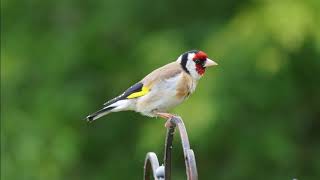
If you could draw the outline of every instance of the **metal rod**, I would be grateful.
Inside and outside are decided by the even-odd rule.
[[[174,134],[175,128],[175,124],[171,124],[174,126],[169,127],[167,130],[166,138],[165,143],[164,161],[165,173],[165,180],[170,180],[171,178],[171,165],[172,161],[171,160],[172,154],[172,150],[173,146],[172,146]]]
[[[151,172],[152,171],[154,179],[157,180],[158,180],[158,179],[156,175],[156,170],[158,169],[159,165],[158,159],[155,153],[152,152],[148,152],[150,153],[147,153],[145,160],[144,167],[144,180],[150,180],[150,176]]]

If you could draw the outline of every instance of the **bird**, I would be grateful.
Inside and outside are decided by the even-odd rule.
[[[218,65],[215,61],[209,59],[206,53],[200,50],[190,50],[180,55],[176,60],[153,71],[142,79],[142,80],[133,85],[120,95],[104,103],[101,109],[87,116],[86,119],[88,122],[92,122],[112,112],[129,111],[134,111],[140,113],[145,116],[163,118],[167,120],[166,127],[171,125],[167,121],[175,115],[168,112],[168,111],[185,101],[195,90],[199,80],[203,77],[207,68]]]

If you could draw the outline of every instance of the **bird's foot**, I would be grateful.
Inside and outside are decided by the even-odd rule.
[[[170,118],[174,117],[174,115],[169,113],[167,113],[157,112],[156,115],[162,118],[167,119],[172,119]]]
[[[168,119],[165,124],[164,126],[167,128],[171,128],[176,126],[171,122],[171,119]]]
[[[165,124],[166,129],[167,128],[170,128],[175,126],[171,121],[171,120],[175,115],[168,113],[162,113],[158,112],[155,114],[159,117],[163,118],[167,120]]]

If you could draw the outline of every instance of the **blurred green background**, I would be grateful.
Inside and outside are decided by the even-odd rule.
[[[82,119],[88,114],[98,109],[107,100],[117,95],[156,68],[176,59],[183,52],[193,49],[201,49],[218,62],[219,66],[208,70],[192,97],[173,111],[183,117],[189,134],[191,146],[195,152],[200,179],[233,180],[263,179],[282,180],[316,180],[320,178],[320,0],[283,0],[279,1],[261,0],[228,0],[224,1],[202,0],[195,1],[171,0],[158,1],[106,0],[102,1],[76,0],[1,0],[1,180],[63,180],[142,179],[145,154],[149,151],[155,151],[162,160],[165,132],[164,121],[145,117],[133,112],[114,113],[89,125]],[[174,145],[173,180],[186,179],[181,146],[176,135]]]

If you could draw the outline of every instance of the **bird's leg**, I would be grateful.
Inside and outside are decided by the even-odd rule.
[[[156,112],[156,115],[162,118],[167,119],[172,119],[170,118],[174,117],[174,115],[169,113]]]
[[[165,124],[165,127],[168,128],[173,127],[174,126],[170,120],[174,117],[174,115],[169,113],[165,113],[157,112],[156,115],[167,120]]]

